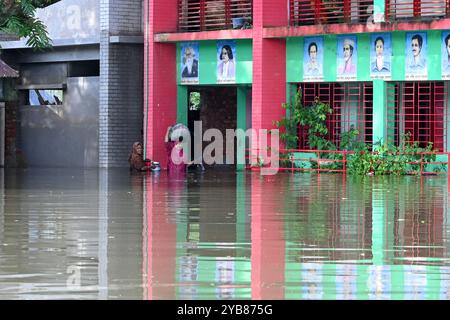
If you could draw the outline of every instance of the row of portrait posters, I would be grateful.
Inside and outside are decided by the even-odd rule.
[[[405,80],[426,80],[428,73],[428,47],[427,32],[407,32],[406,36],[405,55]],[[390,33],[376,33],[371,35],[370,46],[370,78],[390,80],[392,68],[392,41]],[[351,81],[357,79],[358,57],[358,44],[356,35],[337,36],[336,71],[336,81]],[[324,68],[324,43],[322,36],[304,38],[303,81],[323,81]],[[216,52],[216,83],[236,83],[236,43],[232,40],[217,41]],[[186,42],[181,44],[180,64],[181,76],[181,84],[199,84],[199,42]],[[441,40],[442,72],[442,80],[450,80],[450,31],[442,32]]]
[[[224,40],[222,41],[217,41],[216,56],[216,75],[217,83],[235,83],[236,79],[236,43],[232,40]],[[199,84],[199,63],[200,59],[199,54],[199,46],[198,42],[181,43],[181,63],[180,67],[181,72],[180,79],[181,84]]]
[[[405,59],[405,80],[426,80],[428,75],[427,56],[427,34],[424,32],[411,32],[406,34]],[[370,77],[373,79],[381,79],[390,80],[392,67],[392,45],[391,34],[387,33],[371,34],[370,51]],[[356,35],[337,36],[336,73],[336,81],[356,80],[357,76],[358,47]],[[324,48],[323,43],[323,37],[307,37],[304,42],[304,60],[303,58],[304,81],[323,81]],[[450,79],[450,32],[443,32],[441,41],[442,59],[442,79]]]
[[[405,58],[405,80],[426,80],[428,75],[428,54],[427,50],[428,46],[427,35],[425,32],[410,32],[406,34]],[[387,33],[377,33],[371,35],[370,48],[370,77],[373,79],[381,79],[390,80],[392,68],[392,45],[391,34]],[[336,66],[336,80],[356,80],[358,69],[358,45],[356,36],[349,35],[347,36],[337,36],[337,43]],[[303,81],[323,81],[323,67],[324,56],[323,37],[312,37],[310,38],[305,38],[303,52],[304,57],[303,62]],[[446,80],[450,79],[450,32],[443,32],[441,41],[442,59],[442,79]]]
[[[427,42],[426,33],[408,33],[406,36],[407,44],[405,51],[406,62],[405,75],[405,79],[426,79],[427,75],[427,67],[426,63],[427,49]],[[370,76],[374,79],[391,79],[391,63],[392,53],[391,36],[388,32],[384,34],[372,34],[370,45]],[[336,73],[336,79],[341,81],[350,80],[356,80],[357,76],[358,60],[358,48],[357,37],[352,35],[337,36]],[[322,37],[305,38],[304,40],[304,81],[319,81],[323,80],[323,54],[324,50]]]

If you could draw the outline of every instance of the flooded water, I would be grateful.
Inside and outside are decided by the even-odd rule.
[[[28,169],[0,171],[0,299],[450,299],[450,229],[448,215],[449,188],[447,176],[405,177],[367,177],[359,179],[330,174],[279,174],[275,176],[261,176],[257,173],[214,172],[208,171],[202,174],[189,174],[185,180],[169,179],[164,171],[159,174],[130,175],[128,170],[90,170]]]

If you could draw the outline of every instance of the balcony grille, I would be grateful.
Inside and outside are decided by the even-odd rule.
[[[251,24],[252,12],[252,0],[178,0],[178,30],[181,32],[189,32],[215,30],[220,30],[236,28],[247,28]],[[245,20],[248,25],[241,25]],[[244,19],[238,22],[239,18],[243,18]]]
[[[386,0],[385,5],[385,17],[387,21],[412,20],[410,19],[419,18],[426,20],[430,18],[443,18],[448,16],[449,9],[448,11],[450,0]]]
[[[341,23],[360,23],[373,22],[374,18],[374,0],[289,0],[289,17],[291,26],[311,25]],[[418,20],[416,19],[425,20],[448,17],[450,12],[450,0],[385,0],[385,21]]]
[[[290,25],[293,26],[341,23],[359,23],[368,22],[372,16],[373,10],[373,0],[363,0],[359,1],[343,0],[290,0],[290,5],[289,9],[290,15]]]

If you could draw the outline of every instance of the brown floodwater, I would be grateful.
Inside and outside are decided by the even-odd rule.
[[[260,176],[257,172],[212,171],[188,174],[185,179],[168,177],[164,171],[158,174],[131,174],[125,169],[96,170],[30,169],[24,170],[1,169],[0,174],[0,299],[450,299],[450,232],[448,208],[449,190],[448,176],[365,177],[358,178],[333,174],[300,174],[283,173],[273,176]]]

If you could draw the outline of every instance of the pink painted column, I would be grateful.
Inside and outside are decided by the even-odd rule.
[[[167,300],[176,299],[176,287],[173,285],[176,281],[176,246],[177,244],[176,223],[168,217],[169,206],[166,200],[166,192],[167,186],[159,184],[154,182],[152,176],[147,176],[144,181],[145,187],[144,215],[146,216],[147,225],[144,224],[143,237],[146,242],[143,246],[145,252],[143,252],[143,270],[146,275],[144,286],[144,300],[158,300],[163,299]]]
[[[164,137],[167,127],[176,122],[177,107],[176,64],[176,43],[158,43],[154,41],[154,34],[164,32],[175,32],[177,28],[177,0],[146,0],[144,12],[145,29],[144,32],[145,36],[144,85],[144,138],[145,158],[161,162],[161,167],[166,168],[166,156],[164,144]]]
[[[251,221],[251,299],[258,300],[277,300],[285,298],[285,253],[284,222],[283,217],[278,215],[274,220],[274,215],[282,210],[283,205],[283,200],[280,196],[280,191],[282,187],[277,176],[269,176],[261,177],[256,175],[252,175],[251,180],[251,210],[252,214]]]
[[[286,102],[286,43],[285,39],[269,39],[263,38],[263,27],[284,26],[288,26],[288,5],[286,1],[282,0],[267,1],[259,0],[254,1],[253,20],[253,61],[252,106],[252,128],[257,130],[260,129],[274,129],[273,120],[279,120],[284,116],[285,112],[282,107],[282,103]]]
[[[257,130],[262,129],[274,129],[273,120],[279,120],[286,114],[281,104],[286,102],[286,39],[269,39],[263,38],[263,27],[288,26],[288,3],[284,0],[253,0],[253,63],[252,96],[252,128]],[[267,284],[284,283],[285,265],[285,252],[283,240],[283,223],[269,218],[275,214],[278,192],[269,190],[274,181],[267,181],[274,177],[266,177],[262,180],[255,176],[252,180],[252,196],[251,201],[252,219],[251,224],[252,228],[251,235],[252,245],[251,256],[252,274],[251,279],[252,299],[284,299],[284,287],[276,286],[267,287]]]

